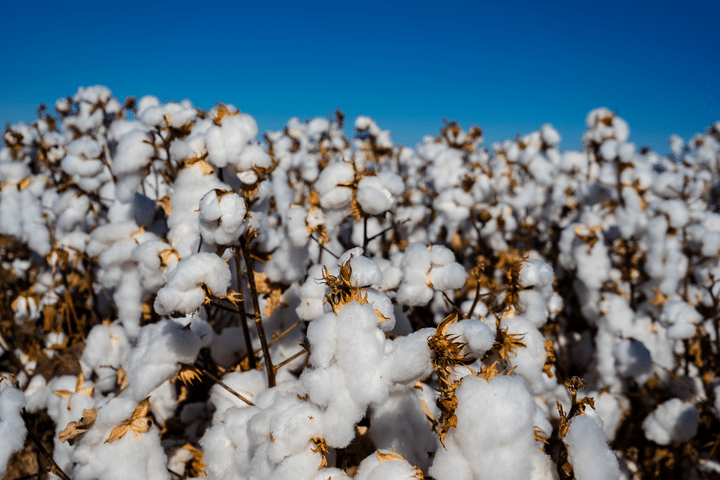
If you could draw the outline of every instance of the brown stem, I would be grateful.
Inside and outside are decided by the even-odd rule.
[[[210,378],[216,383],[241,400],[250,406],[254,406],[254,403],[249,400],[225,384],[218,378],[211,373],[206,369],[202,368],[202,373],[206,375]]]
[[[302,355],[309,352],[310,351],[305,348],[304,347],[301,351],[288,358],[279,364],[274,367],[275,372],[281,368],[283,366],[291,362]]]
[[[251,341],[249,327],[247,321],[247,315],[245,311],[238,311],[240,322],[243,329],[243,333],[245,338],[246,350],[248,352],[250,369],[255,369],[257,364],[257,359]],[[241,268],[240,259],[236,252],[234,256],[238,280],[238,290],[242,293]]]
[[[44,446],[31,427],[26,410],[23,407],[22,415],[29,437],[41,453],[51,464],[51,471],[63,480],[71,480],[69,476],[58,466],[51,455]]]
[[[266,366],[269,388],[276,386],[275,377],[275,369],[273,368],[272,361],[270,356],[269,347],[262,322],[262,317],[259,304],[257,288],[255,282],[252,264],[252,260],[247,247],[247,241],[245,237],[241,237],[239,250],[242,252],[246,267],[246,277],[247,275],[255,315],[254,319],[261,343]]]

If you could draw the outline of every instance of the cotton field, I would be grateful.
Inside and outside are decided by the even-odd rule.
[[[55,103],[53,114],[42,105],[34,124],[7,125],[0,157],[0,439],[0,474],[6,478],[117,479],[434,479],[439,480],[550,479],[720,478],[720,121],[690,139],[670,137],[671,157],[632,144],[628,123],[606,107],[588,112],[582,151],[563,151],[558,133],[549,123],[524,136],[485,146],[482,129],[448,122],[414,149],[400,146],[368,116],[354,119],[354,138],[345,137],[343,114],[306,121],[291,119],[282,131],[269,131],[257,142],[260,125],[237,107],[220,103],[206,112],[187,101],[163,103],[153,96],[120,101],[104,86],[91,86]]]

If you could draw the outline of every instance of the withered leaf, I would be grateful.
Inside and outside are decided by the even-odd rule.
[[[124,436],[128,431],[132,431],[138,439],[142,439],[140,433],[144,433],[148,431],[152,423],[151,419],[147,417],[150,407],[150,402],[149,397],[139,403],[128,421],[122,423],[114,428],[111,432],[108,438],[104,443],[110,443]]]
[[[386,461],[405,460],[405,457],[401,455],[391,446],[393,453],[383,453],[378,450],[376,452],[379,462],[382,463]]]
[[[92,409],[83,409],[83,417],[77,421],[70,422],[63,431],[59,432],[58,436],[61,442],[67,441],[72,447],[80,436],[92,427],[96,420],[98,408]]]

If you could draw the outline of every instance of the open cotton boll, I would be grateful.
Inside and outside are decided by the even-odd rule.
[[[74,467],[67,473],[75,480],[95,480],[100,479],[119,480],[127,478],[130,471],[133,478],[143,480],[170,480],[170,475],[166,468],[167,461],[157,428],[152,425],[149,431],[140,434],[140,440],[131,431],[111,442],[106,441],[115,427],[130,419],[138,403],[131,399],[118,397],[112,399],[98,410],[95,423],[79,440],[72,454],[71,461]]]
[[[404,184],[401,177],[389,170],[385,170],[374,176],[366,177],[362,178],[358,184],[356,195],[357,201],[364,212],[373,215],[379,215],[391,209],[395,205],[397,197],[403,194],[404,188]]]
[[[575,476],[578,480],[615,480],[620,478],[620,472],[617,458],[607,445],[602,428],[591,418],[585,415],[580,415],[573,418],[563,439],[568,451],[568,459],[573,468]]]
[[[436,439],[427,417],[416,389],[408,387],[400,387],[392,390],[387,400],[381,404],[374,406],[371,412],[369,435],[377,449],[389,449],[394,448],[398,453],[406,458],[410,464],[416,465],[426,472],[430,462],[428,453],[436,451],[437,445]]]
[[[352,272],[350,282],[352,286],[362,287],[377,286],[382,285],[383,281],[382,271],[378,265],[372,260],[364,256],[362,248],[357,247],[342,255],[337,264],[342,265],[349,261]]]
[[[265,372],[261,370],[252,370],[244,372],[230,372],[222,376],[222,382],[249,400],[254,401],[255,397],[263,391],[267,389],[267,376]],[[215,413],[213,419],[213,423],[220,421],[226,411],[237,408],[243,409],[248,407],[247,404],[220,386],[216,384],[212,387],[210,394],[210,401],[215,408]]]
[[[645,346],[641,341],[630,339],[624,339],[614,346],[613,352],[617,369],[619,374],[625,376],[632,377],[639,385],[643,385],[653,374],[654,368],[649,350]]]
[[[381,370],[382,377],[398,384],[410,384],[418,381],[432,373],[432,353],[427,343],[427,338],[435,332],[433,328],[425,328],[404,336],[397,337],[391,342],[385,342],[385,356]]]
[[[449,326],[447,330],[447,335],[457,335],[458,337],[456,341],[460,343],[464,343],[471,356],[481,358],[493,345],[495,341],[495,332],[489,328],[487,324],[483,321],[475,319],[476,320],[462,320]]]
[[[355,176],[355,170],[352,164],[345,162],[336,162],[323,169],[314,185],[314,187],[320,197],[321,207],[329,209],[338,209],[343,208],[349,205],[352,199],[353,191],[351,188],[341,185],[353,183]]]
[[[667,337],[671,339],[688,339],[694,337],[696,330],[696,325],[702,322],[703,316],[691,306],[684,302],[679,300],[677,301],[664,302],[663,309],[658,321],[665,327],[668,328],[667,333]]]
[[[203,240],[211,244],[222,245],[236,244],[240,236],[244,233],[246,225],[244,221],[247,209],[245,202],[236,192],[219,192],[215,189],[207,193],[200,201],[199,222],[200,232]]]
[[[120,365],[120,360],[123,353],[128,347],[129,343],[125,330],[121,325],[115,323],[111,325],[98,324],[94,326],[87,335],[86,346],[82,354],[82,360],[89,367],[94,370],[98,377],[96,387],[101,391],[108,391],[116,387],[116,370]]]
[[[668,445],[672,443],[685,442],[694,438],[697,432],[699,419],[699,410],[691,403],[685,403],[676,397],[659,405],[643,422],[642,426],[646,438],[660,445]]]
[[[23,420],[20,413],[25,406],[26,401],[25,394],[21,391],[7,384],[4,380],[5,384],[0,392],[0,438],[2,438],[2,442],[0,442],[0,476],[4,476],[7,470],[7,464],[13,453],[22,450],[27,431]]]
[[[531,478],[536,467],[550,469],[550,463],[534,462],[530,459],[535,455],[544,455],[535,444],[533,420],[535,404],[522,379],[503,375],[487,380],[471,375],[463,378],[456,392],[458,403],[455,413],[458,419],[458,425],[449,431],[446,437],[446,449],[438,448],[433,465],[428,472],[438,480],[457,478],[454,471],[446,467],[445,456],[459,455],[464,457],[472,470],[473,475],[460,478],[480,478],[489,480],[511,478]]]
[[[214,125],[207,130],[206,135],[206,143],[208,154],[208,159],[215,165],[221,168],[231,164],[235,164],[239,166],[242,163],[240,157],[244,150],[249,146],[249,142],[256,138],[258,131],[258,126],[254,118],[247,114],[242,114],[236,115],[232,114],[223,117],[220,126]]]
[[[362,461],[355,476],[355,480],[404,480],[412,478],[417,478],[417,469],[394,451],[390,449],[379,449],[376,453],[369,456]]]
[[[129,383],[128,387],[123,392],[123,396],[129,396],[138,402],[145,398],[162,383],[174,377],[180,369],[179,363],[194,363],[198,353],[203,345],[203,341],[190,329],[185,329],[177,323],[169,320],[162,320],[157,323],[147,325],[142,328],[136,346],[126,352],[121,362],[122,366],[126,372]]]
[[[192,313],[205,302],[205,294],[202,287],[203,284],[214,296],[225,296],[231,279],[230,267],[216,254],[201,252],[182,259],[177,266],[168,276],[168,283],[159,290],[154,305],[156,312],[161,315],[167,315],[174,312],[185,313]]]

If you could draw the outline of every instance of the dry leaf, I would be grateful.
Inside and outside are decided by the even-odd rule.
[[[138,439],[142,439],[140,433],[147,432],[152,424],[151,419],[147,417],[150,407],[150,402],[149,397],[139,403],[129,420],[120,424],[113,429],[105,443],[110,443],[124,436],[128,431],[132,431]]]
[[[61,442],[67,441],[72,447],[80,436],[81,435],[91,428],[95,422],[98,409],[94,408],[95,409],[83,409],[83,417],[78,421],[70,422],[63,431],[59,432],[58,436]]]
[[[380,464],[386,461],[405,460],[404,456],[398,454],[398,453],[392,446],[391,448],[394,453],[382,453],[378,450],[375,452],[378,458]]]

